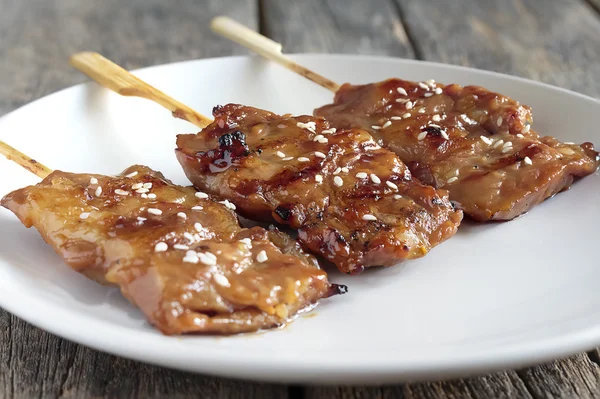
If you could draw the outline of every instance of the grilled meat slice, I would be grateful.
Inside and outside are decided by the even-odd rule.
[[[570,186],[574,179],[594,173],[598,165],[598,154],[591,143],[582,144],[562,143],[551,137],[541,137],[532,128],[532,115],[530,109],[509,98],[477,86],[441,85],[432,81],[415,83],[398,79],[392,79],[378,83],[356,86],[345,84],[336,94],[334,103],[315,110],[315,115],[326,117],[336,128],[363,128],[369,131],[381,145],[392,150],[407,164],[414,176],[426,184],[449,190],[451,199],[457,202],[467,215],[478,221],[499,220],[510,220],[526,212],[537,204]]]
[[[281,325],[299,312],[312,306],[321,298],[344,290],[340,287],[330,284],[324,271],[320,270],[314,257],[302,252],[298,243],[276,230],[268,231],[262,228],[242,229],[234,212],[204,195],[196,195],[193,188],[174,185],[159,173],[143,166],[132,166],[117,177],[68,173],[56,171],[37,185],[24,188],[7,195],[2,201],[2,205],[14,212],[27,227],[34,226],[71,268],[101,283],[118,285],[125,297],[141,309],[151,323],[167,335],[193,332],[227,334],[259,330]]]
[[[344,273],[357,273],[370,266],[391,266],[405,259],[418,258],[455,233],[463,214],[453,209],[445,191],[437,190],[413,180],[408,169],[392,152],[382,148],[363,130],[336,131],[330,128],[327,121],[309,116],[281,116],[255,108],[230,104],[213,110],[215,121],[197,135],[178,135],[176,154],[189,179],[200,189],[231,201],[242,216],[261,221],[276,221],[298,230],[300,242],[309,250],[330,260]]]

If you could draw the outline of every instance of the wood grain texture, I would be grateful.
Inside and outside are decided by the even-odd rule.
[[[285,53],[304,52],[320,52],[388,55],[414,59],[414,53],[392,0],[347,1],[333,0],[310,0],[296,1],[262,0],[262,33],[281,43]]]
[[[494,1],[464,0],[456,1],[436,0],[410,1],[396,0],[404,18],[406,28],[419,56],[424,59],[481,68],[539,80],[600,98],[600,18],[584,0],[516,0]]]
[[[99,0],[0,0],[0,64],[0,115],[34,99],[76,83],[84,82],[87,78],[68,66],[68,59],[71,54],[82,51],[97,51],[128,69],[190,59],[248,53],[245,49],[213,34],[208,27],[212,17],[222,14],[243,21],[251,27],[258,29],[258,10],[255,0],[229,0],[223,1],[177,0],[176,4],[160,0]]]

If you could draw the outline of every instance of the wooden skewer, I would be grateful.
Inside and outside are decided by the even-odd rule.
[[[166,108],[172,112],[173,116],[187,121],[201,128],[208,126],[213,120],[201,114],[143,81],[121,67],[97,53],[93,52],[82,52],[73,55],[70,59],[71,65],[91,78],[101,85],[123,96],[132,96],[144,98],[155,102]]]
[[[282,54],[282,45],[270,39],[227,17],[220,16],[213,19],[211,23],[211,27],[213,31],[237,43],[254,51],[264,57],[274,61],[288,69],[293,71],[335,93],[340,87],[340,85],[296,63],[286,56]]]
[[[22,153],[16,149],[1,141],[0,142],[0,154],[4,155],[7,159],[13,161],[32,173],[43,179],[53,172],[51,169],[33,159]]]

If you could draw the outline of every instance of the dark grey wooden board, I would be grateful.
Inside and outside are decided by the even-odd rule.
[[[600,31],[600,0],[506,0],[492,2],[472,0],[421,0],[417,1],[371,0],[316,0],[296,1],[272,0],[180,0],[172,3],[156,0],[103,0],[0,0],[0,114],[54,91],[86,80],[67,65],[68,56],[79,50],[96,50],[129,68],[134,68],[188,59],[247,53],[241,47],[216,37],[207,29],[208,21],[215,15],[226,14],[281,41],[287,52],[330,52],[376,54],[440,61],[499,71],[541,80],[596,96],[600,96]],[[147,365],[100,353],[46,333],[0,310],[0,397],[143,398],[179,397],[234,398],[501,398],[600,398],[600,353],[596,351],[534,367],[461,380],[369,388],[333,387],[303,387],[253,383],[184,373]]]

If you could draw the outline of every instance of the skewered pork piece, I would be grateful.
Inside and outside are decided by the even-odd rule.
[[[144,166],[132,166],[116,177],[54,171],[39,184],[14,191],[3,198],[1,204],[16,214],[26,227],[34,226],[71,268],[100,283],[119,286],[124,296],[141,309],[151,323],[166,334],[197,333],[231,334],[265,329],[282,325],[299,313],[313,307],[318,300],[345,291],[345,287],[329,283],[325,272],[320,270],[315,258],[303,252],[295,240],[275,229],[268,231],[259,227],[243,229],[228,202],[217,202],[206,195],[196,193],[193,188],[177,186],[165,179],[163,175]]]
[[[213,110],[215,121],[198,134],[178,135],[176,154],[189,179],[199,189],[231,201],[242,216],[261,221],[277,221],[298,230],[300,242],[309,250],[330,260],[344,273],[357,273],[370,266],[391,266],[403,260],[423,257],[431,248],[455,234],[463,214],[453,209],[445,191],[437,190],[413,180],[410,171],[392,152],[382,148],[363,130],[335,131],[325,120],[308,116],[281,116],[252,107],[230,104]]]
[[[451,198],[472,218],[479,221],[498,220],[510,220],[526,212],[537,204],[570,186],[574,179],[592,174],[598,168],[598,154],[591,143],[562,143],[551,137],[541,137],[531,128],[532,118],[530,109],[507,97],[476,86],[442,85],[433,81],[413,82],[397,79],[364,85],[340,85],[296,63],[281,53],[282,46],[227,17],[220,16],[213,19],[211,26],[214,31],[305,77],[335,93],[334,103],[317,109],[315,115],[325,117],[337,128],[363,128],[372,134],[381,145],[392,150],[407,164],[413,175],[424,183],[449,190]]]
[[[383,82],[359,86],[343,85],[336,93],[334,103],[317,109],[314,114],[327,118],[333,126],[340,128],[360,127],[366,129],[383,145],[395,152],[408,166],[414,176],[424,183],[448,190],[451,198],[472,218],[479,221],[512,219],[526,212],[542,201],[569,187],[575,178],[590,175],[598,168],[598,154],[590,142],[579,145],[561,142],[551,137],[541,137],[531,128],[532,116],[530,109],[507,97],[476,86],[443,85],[430,81],[417,83],[398,79],[390,79]]]

